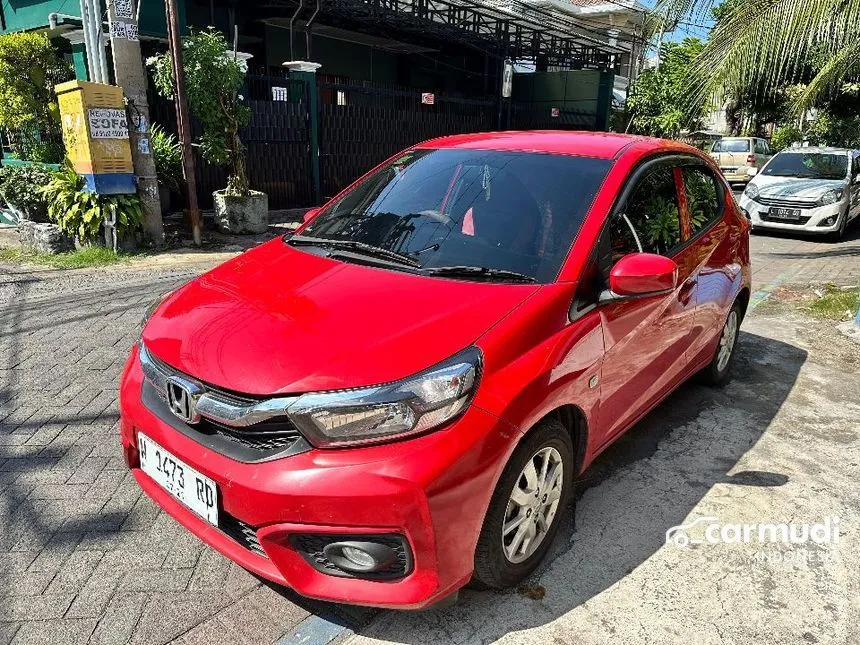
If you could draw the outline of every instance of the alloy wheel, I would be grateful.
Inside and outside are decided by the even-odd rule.
[[[537,549],[546,536],[556,517],[564,483],[562,456],[556,448],[546,447],[537,451],[526,463],[519,476],[509,497],[502,529],[502,544],[506,559],[513,564],[518,564],[528,559]]]
[[[727,367],[732,354],[737,337],[738,327],[738,313],[733,309],[729,315],[720,338],[717,361],[717,370],[722,373]]]

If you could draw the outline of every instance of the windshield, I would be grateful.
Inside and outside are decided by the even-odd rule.
[[[345,240],[390,251],[415,261],[413,270],[429,270],[435,267],[463,266],[515,272],[541,282],[553,281],[612,162],[607,160],[535,153],[457,149],[421,149],[409,151],[380,169],[328,206],[301,233],[301,237]]]
[[[750,151],[750,140],[744,139],[725,139],[715,142],[711,152],[722,152],[745,153]]]
[[[848,155],[844,153],[783,153],[774,157],[768,165],[763,170],[763,175],[837,180],[846,179],[848,171]]]

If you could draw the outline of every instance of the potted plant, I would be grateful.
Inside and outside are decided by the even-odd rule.
[[[170,210],[172,194],[180,192],[183,180],[183,171],[180,145],[175,136],[167,132],[155,123],[150,130],[150,144],[156,169],[162,213],[168,213]]]
[[[183,41],[183,65],[187,81],[187,97],[191,112],[200,122],[203,131],[199,143],[203,158],[210,164],[228,166],[229,176],[226,188],[213,193],[216,225],[220,230],[231,233],[259,233],[268,230],[268,199],[266,193],[250,190],[245,169],[245,150],[239,134],[240,128],[247,124],[251,112],[239,92],[245,81],[247,62],[228,49],[227,41],[221,33],[211,28],[206,31],[195,34]],[[169,99],[173,99],[174,85],[172,61],[168,52],[147,60],[152,70],[155,85],[161,95]]]

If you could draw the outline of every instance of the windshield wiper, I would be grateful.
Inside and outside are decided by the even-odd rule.
[[[420,262],[402,254],[365,243],[353,240],[322,238],[300,235],[294,235],[286,241],[291,244],[314,246],[352,251],[368,256],[386,260],[398,264],[415,268],[420,268]]]
[[[536,279],[527,275],[513,271],[502,269],[497,269],[486,267],[462,265],[456,265],[454,266],[432,267],[422,269],[422,274],[429,275],[449,277],[476,277],[510,281],[528,282],[535,283]]]

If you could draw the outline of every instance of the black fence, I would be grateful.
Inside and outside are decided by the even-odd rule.
[[[356,84],[319,82],[319,134],[321,189],[323,198],[330,197],[363,173],[400,150],[426,139],[452,134],[485,131],[495,129],[496,115],[496,102],[489,99],[423,93],[414,89],[366,83]]]
[[[306,83],[281,77],[248,75],[248,104],[251,109],[250,122],[241,130],[240,135],[246,148],[246,169],[251,187],[268,193],[270,209],[311,206],[314,201],[310,156],[310,143]],[[195,159],[198,200],[201,208],[212,208],[212,192],[226,187],[227,169],[207,164],[195,146]],[[152,94],[150,98],[151,121],[163,125],[169,132],[176,132],[175,104]],[[196,141],[200,134],[199,123],[192,119],[192,135]]]
[[[278,69],[267,73],[249,74],[246,90],[252,118],[240,134],[247,149],[247,169],[251,187],[268,193],[270,209],[310,206],[315,202],[311,160],[313,124],[310,118],[315,117],[319,153],[320,189],[322,199],[330,197],[375,165],[401,150],[423,140],[446,135],[497,130],[499,126],[499,103],[494,97],[457,95],[449,93],[423,93],[417,89],[326,77],[317,78],[317,115],[309,114],[309,99],[304,81],[287,79]],[[546,106],[505,104],[501,117],[502,128],[523,129],[596,129],[596,114],[562,109],[556,115]],[[226,169],[210,166],[197,154],[196,174],[200,207],[211,208],[211,192],[226,186]],[[150,99],[152,120],[175,132],[175,110],[173,105],[152,93]],[[194,138],[200,135],[199,124],[192,123]]]

